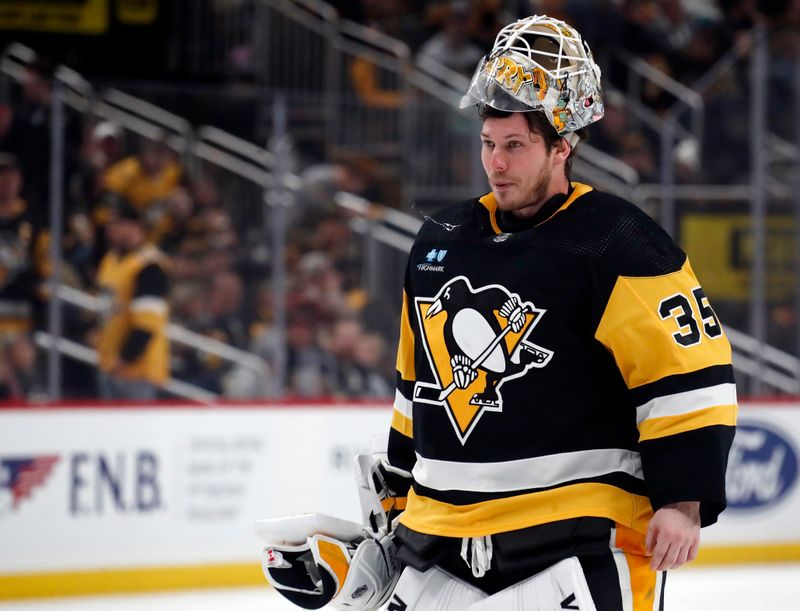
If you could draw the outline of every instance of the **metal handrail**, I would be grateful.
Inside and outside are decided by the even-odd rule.
[[[751,185],[747,184],[732,185],[710,184],[675,184],[672,188],[673,199],[728,201],[749,201],[753,193]],[[768,194],[777,200],[789,200],[796,195],[792,186],[772,178],[767,185]],[[634,188],[638,198],[642,200],[661,197],[663,185],[654,183],[641,183]]]
[[[383,208],[380,212],[378,219],[389,227],[387,228],[407,234],[416,235],[422,225],[423,221],[417,217],[392,209]],[[334,203],[341,208],[363,216],[369,216],[374,208],[373,204],[364,198],[348,192],[340,191],[333,196]]]
[[[463,93],[467,91],[469,84],[469,79],[462,74],[457,72],[428,56],[416,58],[415,69],[411,73],[410,81],[416,87],[428,94],[457,109]]]
[[[65,87],[62,87],[62,98],[67,105],[82,113],[89,111],[95,97],[95,91],[91,84],[77,72],[65,66],[61,65],[56,69],[55,78]]]
[[[375,50],[382,51],[396,58],[403,60],[410,60],[411,56],[411,51],[407,44],[399,40],[377,30],[346,19],[340,19],[338,23],[338,34],[343,37],[354,38],[356,42],[367,45]]]
[[[415,236],[422,225],[423,220],[416,216],[411,215],[392,209],[384,209],[382,213],[382,220],[390,226],[400,229]]]
[[[24,74],[25,66],[36,58],[36,52],[32,49],[19,43],[13,42],[6,46],[0,58],[0,71],[10,76],[16,80],[20,80]]]
[[[129,131],[133,132],[150,140],[159,140],[163,135],[163,129],[159,126],[152,123],[147,120],[108,104],[104,102],[97,102],[92,109],[92,113],[97,116],[119,125]],[[187,142],[185,138],[181,136],[175,135],[166,140],[165,143],[177,152],[182,153],[186,150]]]
[[[268,364],[261,357],[192,331],[174,323],[168,323],[166,330],[166,335],[170,340],[216,356],[262,373],[268,368]],[[93,295],[66,285],[60,285],[57,291],[57,296],[65,302],[96,314],[102,310],[101,300]]]
[[[757,353],[761,355],[765,362],[782,368],[786,371],[793,373],[800,371],[800,359],[786,352],[769,345],[760,343],[754,338],[737,330],[726,327],[725,331],[732,345],[738,349],[752,354]]]
[[[188,140],[192,134],[191,124],[185,119],[151,103],[113,88],[104,91],[103,101],[109,105],[123,110],[130,114],[136,115],[162,127],[168,128]]]
[[[670,77],[641,58],[632,54],[626,50],[619,48],[617,52],[620,58],[627,67],[640,76],[646,78],[684,102],[689,106],[696,109],[703,109],[704,103],[701,95],[691,88]]]
[[[685,106],[691,108],[691,132],[696,140],[700,149],[702,149],[703,137],[703,116],[705,105],[702,96],[693,89],[672,78],[642,59],[623,49],[616,49],[617,55],[630,72],[639,77],[630,79],[631,84],[628,96],[633,99],[638,99],[638,95],[634,95],[633,84],[639,82],[638,78],[645,78],[675,96],[676,101],[669,110],[674,115],[678,115],[681,107]]]
[[[55,70],[54,78],[62,84],[62,99],[70,106],[81,112],[86,112],[89,108],[95,95],[94,88],[77,72],[60,64]],[[37,55],[36,51],[20,43],[13,42],[7,46],[0,57],[0,72],[19,82],[24,78],[25,66],[35,60]],[[0,98],[7,99],[9,93],[3,89]]]
[[[641,181],[638,173],[633,167],[598,149],[586,143],[582,143],[578,146],[577,153],[578,157],[602,170],[620,179],[628,185],[638,185]]]
[[[607,105],[613,105],[615,96],[622,100],[627,111],[630,110],[635,120],[644,124],[655,133],[660,133],[663,128],[663,118],[658,114],[639,100],[631,99],[623,93],[609,84],[604,84],[603,88],[605,101]],[[694,138],[693,134],[681,124],[677,124],[676,130],[680,138]]]
[[[595,187],[627,199],[639,206],[643,208],[644,200],[637,192],[638,185],[632,185],[590,164],[582,157],[578,156],[574,161],[572,169],[572,173],[577,180],[587,182]]]
[[[800,157],[800,150],[796,144],[782,138],[775,134],[771,133],[766,135],[768,148],[769,151],[774,154],[777,160],[790,161],[796,162]]]
[[[310,13],[324,21],[333,22],[339,20],[339,15],[335,8],[328,4],[319,0],[280,0],[280,4],[285,8],[301,9]],[[265,3],[271,3],[275,0],[261,0]]]
[[[740,371],[746,375],[760,380],[766,384],[776,389],[789,394],[800,394],[800,382],[794,378],[772,370],[764,370],[759,366],[758,361],[740,353],[734,352],[732,361],[734,369]]]
[[[192,152],[199,157],[224,167],[235,174],[263,186],[272,188],[276,187],[274,172],[276,164],[275,156],[271,151],[212,126],[201,126],[196,131],[195,140],[191,147]],[[302,178],[291,172],[285,172],[283,186],[291,190],[299,190],[302,186]]]
[[[274,156],[272,152],[249,141],[238,137],[213,126],[201,126],[195,131],[197,140],[202,140],[211,142],[220,147],[228,150],[235,151],[242,156],[261,166],[270,166],[274,164]]]
[[[228,170],[240,177],[262,186],[266,186],[270,181],[271,174],[264,168],[258,167],[245,162],[233,155],[202,142],[196,142],[192,147],[191,152],[197,157],[203,159]]]
[[[89,347],[65,338],[61,338],[54,342],[54,338],[46,332],[38,331],[33,334],[34,343],[44,349],[51,349],[54,344],[59,352],[74,359],[94,366],[98,365],[97,351]],[[218,394],[170,377],[160,388],[176,396],[207,404],[212,403],[219,398]]]

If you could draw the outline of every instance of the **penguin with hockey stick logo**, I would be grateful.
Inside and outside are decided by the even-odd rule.
[[[491,285],[474,290],[465,276],[459,276],[447,283],[432,300],[418,300],[422,325],[432,332],[427,334],[429,353],[441,354],[442,348],[449,357],[447,361],[452,372],[452,381],[444,388],[433,389],[424,384],[418,385],[417,398],[423,401],[443,402],[457,389],[466,389],[476,385],[468,404],[498,410],[502,403],[497,388],[503,380],[519,376],[532,367],[544,367],[552,356],[552,352],[524,340],[545,311],[528,302],[522,302],[518,296],[499,285]],[[429,324],[434,318],[444,317],[443,326]],[[434,369],[442,359],[433,357]]]

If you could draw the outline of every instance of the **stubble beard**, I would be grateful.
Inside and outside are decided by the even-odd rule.
[[[552,165],[548,163],[541,167],[537,177],[532,186],[518,201],[511,201],[509,206],[498,205],[500,208],[508,211],[519,218],[529,218],[535,215],[545,202],[550,188],[551,181]]]

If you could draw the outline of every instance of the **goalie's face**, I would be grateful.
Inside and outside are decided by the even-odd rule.
[[[489,117],[485,119],[481,133],[483,166],[500,210],[512,213],[520,218],[529,218],[536,214],[544,202],[557,193],[567,193],[568,187],[564,164],[569,155],[570,146],[561,138],[549,149],[544,138],[532,131],[523,113],[514,113],[507,117],[501,118]]]

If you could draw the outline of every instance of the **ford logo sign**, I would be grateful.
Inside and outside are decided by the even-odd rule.
[[[728,505],[731,509],[737,510],[755,509],[773,505],[785,497],[798,479],[798,456],[791,443],[783,434],[762,424],[750,421],[738,424],[730,455],[726,481]]]

